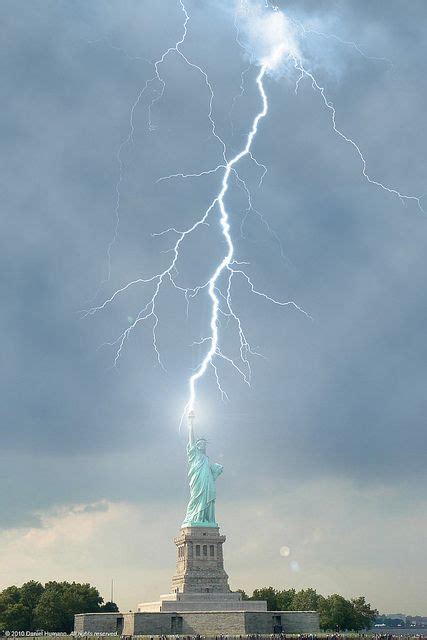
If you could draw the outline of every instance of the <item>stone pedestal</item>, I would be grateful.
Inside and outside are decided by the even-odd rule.
[[[172,593],[230,593],[227,574],[224,569],[223,552],[222,546],[226,539],[224,535],[220,535],[218,527],[192,527],[181,528],[180,535],[174,540],[177,550],[177,558],[176,571],[172,581]]]
[[[173,593],[161,596],[159,602],[143,603],[138,604],[138,612],[174,612],[185,611],[189,612],[242,611],[267,611],[266,601],[243,601],[240,592],[231,592],[228,582],[228,576],[224,569],[223,550],[222,546],[226,539],[220,532],[218,527],[191,526],[182,528],[179,535],[174,541],[177,548],[177,556],[176,571],[172,581],[172,587]]]

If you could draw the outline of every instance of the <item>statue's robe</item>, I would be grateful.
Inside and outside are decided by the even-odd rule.
[[[194,523],[200,524],[204,523],[213,525],[215,522],[215,501],[216,497],[215,480],[222,473],[223,469],[222,465],[215,463],[211,464],[207,455],[199,449],[196,444],[187,444],[188,469],[188,473],[190,489],[190,500],[188,504],[184,525],[190,525]]]

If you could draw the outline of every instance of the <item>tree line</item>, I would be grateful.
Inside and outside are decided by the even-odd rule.
[[[268,610],[277,611],[318,611],[320,620],[320,626],[322,630],[344,631],[359,631],[372,627],[378,615],[378,610],[372,609],[363,596],[353,598],[349,600],[338,594],[334,594],[326,597],[319,594],[312,588],[303,589],[299,591],[292,589],[277,590],[272,587],[266,587],[253,590],[252,596],[248,596],[244,591],[240,590],[244,600],[266,600]]]
[[[88,584],[50,581],[43,585],[35,580],[24,583],[21,587],[11,586],[0,592],[0,631],[33,631],[40,630],[70,633],[74,627],[74,614],[83,613],[111,612],[118,611],[117,604],[110,602],[103,603],[103,599],[96,588]]]
[[[9,587],[0,592],[0,631],[35,631],[40,630],[71,633],[74,626],[74,614],[81,613],[117,612],[117,604],[110,602],[103,603],[103,599],[96,588],[88,584],[50,581],[44,585],[36,581],[28,581],[20,587],[14,586]],[[240,590],[244,600],[267,600],[268,611],[319,611],[321,629],[325,630],[342,631],[358,631],[372,627],[379,613],[361,596],[349,600],[340,595],[335,594],[325,597],[310,588],[297,591],[293,589],[277,590],[270,586],[253,590],[252,596],[248,596],[244,591]]]

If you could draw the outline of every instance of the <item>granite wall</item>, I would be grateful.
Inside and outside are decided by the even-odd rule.
[[[199,635],[203,636],[259,634],[269,635],[275,633],[315,633],[319,631],[319,615],[315,612],[284,611],[280,612],[270,611],[264,612],[236,611],[188,612],[164,612],[160,613],[146,612],[79,614],[75,616],[75,633],[116,633],[130,636],[137,635]]]

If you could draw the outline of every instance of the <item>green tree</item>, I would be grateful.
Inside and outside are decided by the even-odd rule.
[[[0,615],[3,610],[10,605],[17,604],[20,600],[20,591],[18,587],[14,586],[10,586],[3,590],[0,594]]]
[[[372,608],[363,596],[353,598],[349,600],[338,594],[325,597],[319,594],[312,588],[303,589],[297,592],[293,589],[276,590],[272,586],[255,589],[250,597],[240,588],[243,600],[266,600],[268,611],[285,611],[289,610],[300,611],[319,611],[320,625],[322,630],[345,631],[358,631],[371,628],[378,617],[378,611]]]
[[[109,601],[108,600],[105,604],[100,607],[100,610],[104,612],[117,612],[120,610],[119,609],[116,603]]]
[[[40,582],[30,581],[20,587],[12,586],[5,589],[0,593],[0,629],[14,631],[33,631],[39,627],[47,631],[59,631],[70,632],[74,625],[74,617],[75,613],[112,612],[118,611],[117,605],[111,601],[103,605],[103,600],[97,589],[87,584],[49,581],[44,587]]]
[[[44,590],[43,586],[39,582],[31,581],[26,583],[19,588],[15,586],[9,587],[4,590],[0,593],[0,627],[7,630],[16,631],[30,631],[34,630],[34,610]]]
[[[280,610],[278,604],[278,594],[277,590],[270,586],[271,587],[266,587],[259,589],[255,589],[251,598],[253,600],[267,600],[267,609],[272,611],[276,610]]]
[[[344,598],[344,597],[337,594],[334,594],[323,599],[319,603],[320,625],[323,630],[328,630],[341,631],[353,629],[354,615],[354,611],[352,603]]]
[[[28,616],[28,623],[27,630],[34,630],[35,626],[34,611],[44,591],[43,585],[39,582],[34,581],[30,581],[23,584],[19,590],[20,592],[20,603],[26,607]]]
[[[321,597],[315,590],[311,588],[307,588],[296,592],[292,600],[290,608],[295,611],[318,611]]]
[[[3,630],[18,631],[25,631],[29,630],[29,626],[28,609],[22,604],[18,602],[10,605],[2,612],[0,625]]]
[[[64,611],[63,590],[59,584],[50,582],[46,585],[46,589],[35,610],[35,615],[38,628],[48,631],[65,631],[67,626],[67,617]]]
[[[371,628],[373,625],[378,615],[378,611],[376,609],[372,609],[370,604],[366,602],[365,598],[361,596],[354,598],[350,600],[353,607],[353,613],[352,630],[358,631]]]
[[[74,615],[77,613],[88,613],[99,612],[103,600],[99,594],[98,590],[88,584],[84,584],[63,582],[50,582],[45,585],[45,590],[38,603],[35,611],[35,615],[38,627],[48,631],[63,631],[69,633],[72,631],[74,624]]]
[[[8,616],[8,608],[18,603],[19,603],[19,590],[16,586],[12,586],[5,589],[0,593],[0,629],[6,630],[9,629],[7,614]]]
[[[277,610],[284,611],[292,609],[292,603],[296,594],[295,589],[289,589],[287,590],[285,589],[277,592]]]

